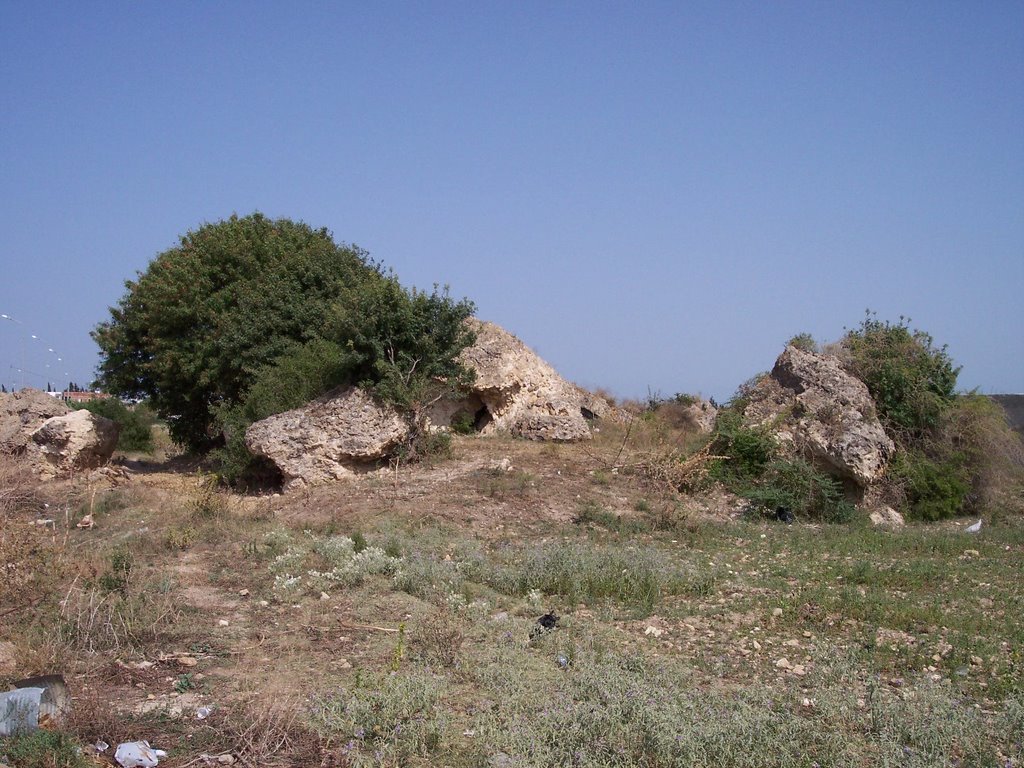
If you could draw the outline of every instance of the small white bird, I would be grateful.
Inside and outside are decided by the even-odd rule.
[[[982,520],[980,519],[974,524],[968,527],[964,530],[968,533],[976,533],[980,532],[982,525]]]

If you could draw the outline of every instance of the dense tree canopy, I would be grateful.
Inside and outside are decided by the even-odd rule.
[[[382,383],[399,373],[406,374],[404,393],[424,376],[464,375],[454,358],[470,339],[461,322],[474,311],[470,301],[454,302],[444,292],[409,293],[358,247],[336,244],[328,232],[285,219],[273,220],[258,213],[205,225],[183,236],[179,245],[158,255],[137,279],[126,282],[127,292],[92,334],[101,351],[100,382],[110,392],[128,397],[145,397],[168,422],[173,437],[190,448],[203,449],[218,442],[228,413],[236,426],[292,406],[331,387],[351,382],[381,387],[380,393],[401,402],[401,392]],[[250,396],[255,384],[261,397]]]

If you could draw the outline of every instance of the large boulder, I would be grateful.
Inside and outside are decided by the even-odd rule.
[[[12,393],[0,393],[0,453],[19,455],[25,453],[31,441],[31,434],[48,419],[69,413],[71,409],[61,400],[39,390],[28,388]]]
[[[116,447],[120,429],[114,421],[85,410],[77,410],[49,418],[30,434],[31,443],[27,451],[37,469],[44,475],[53,476],[67,475],[76,471],[92,469],[106,464]]]
[[[334,390],[299,408],[275,415],[252,424],[246,431],[245,442],[251,453],[270,459],[281,472],[285,489],[289,490],[350,477],[384,458],[409,435],[409,425],[395,409],[381,404],[361,389],[351,387]]]
[[[863,382],[846,372],[836,356],[809,352],[789,345],[777,360],[771,373],[753,388],[743,416],[747,425],[769,427],[781,443],[806,456],[824,470],[861,490],[881,476],[895,450],[895,444],[886,434],[878,418],[873,400]]]
[[[455,418],[468,416],[483,435],[501,430],[529,439],[566,442],[588,439],[591,435],[590,421],[608,414],[609,407],[606,401],[565,380],[546,362],[516,337],[495,324],[472,319],[468,322],[476,335],[476,342],[461,353],[460,361],[475,373],[475,381],[463,398],[438,404],[429,414],[430,422],[440,426],[449,426]]]

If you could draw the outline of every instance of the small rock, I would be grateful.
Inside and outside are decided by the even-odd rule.
[[[218,622],[218,626],[221,627],[228,627],[229,625],[229,621],[225,619],[220,619]]]
[[[325,601],[330,599],[330,595],[326,592],[321,591],[320,595],[320,599],[321,601]]]
[[[980,656],[973,655],[969,658],[972,665],[979,666],[983,664],[983,660]]]
[[[499,752],[488,758],[488,768],[514,768],[515,763],[511,757],[505,753]]]
[[[664,634],[664,630],[656,627],[652,625],[647,625],[643,633],[648,636],[652,635],[657,638],[660,638]]]
[[[269,606],[269,602],[265,600],[260,600],[258,603],[259,607],[265,608]]]
[[[198,660],[193,657],[189,656],[182,656],[177,658],[178,664],[185,667],[192,667],[197,666]]]
[[[788,658],[783,657],[776,661],[775,666],[780,669],[788,670],[793,668]]]
[[[813,703],[811,699],[804,697],[801,702],[803,707],[808,708],[813,707]]]
[[[338,667],[342,669],[351,669],[352,665],[347,659],[343,658],[338,661]]]
[[[804,665],[798,664],[792,667],[791,672],[795,675],[800,676],[804,676],[806,673],[806,669]]]
[[[250,591],[247,589],[242,589],[238,591],[239,596],[245,597],[249,595]]]
[[[222,765],[233,765],[235,762],[235,758],[230,754],[226,753],[221,755],[217,757],[217,762]]]
[[[761,650],[762,646],[761,645],[758,641],[754,640],[752,643],[753,648],[756,650]]]
[[[975,549],[968,549],[963,552],[964,557],[980,557],[980,552]]]
[[[773,609],[772,614],[773,617],[780,617],[784,614],[782,609],[777,607]]]

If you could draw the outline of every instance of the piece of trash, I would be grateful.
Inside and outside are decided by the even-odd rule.
[[[557,661],[559,665],[562,669],[566,669],[571,663],[569,658],[564,654],[559,653],[557,657]]]
[[[791,510],[784,506],[778,506],[775,512],[775,518],[780,522],[791,524],[794,522],[795,518]]]
[[[97,753],[102,753],[109,749],[110,745],[102,740],[98,740],[93,746]]]
[[[40,704],[44,689],[37,687],[21,688],[12,691],[0,693],[0,737],[9,737],[19,733],[37,730],[39,724]]]
[[[58,674],[31,677],[15,681],[13,685],[17,689],[39,688],[43,690],[40,701],[39,714],[39,726],[46,726],[60,722],[70,706],[70,695],[64,677]]]
[[[218,622],[218,626],[221,627],[228,627],[229,625],[229,621],[225,619],[220,619]]]
[[[91,513],[84,516],[81,521],[77,524],[77,528],[87,529],[91,529],[95,527],[95,522],[92,514]]]
[[[38,519],[34,521],[34,525],[41,526],[55,526],[55,521],[52,519]]]
[[[146,740],[121,743],[117,748],[114,755],[115,761],[123,768],[155,768],[158,764],[160,758],[166,757],[166,751],[153,749]]]
[[[205,706],[199,707],[196,711],[196,718],[200,720],[206,719],[208,717],[212,714],[212,708]]]
[[[233,765],[236,759],[229,753],[225,753],[217,757],[217,762],[222,765]]]
[[[551,631],[557,627],[559,618],[556,614],[550,612],[543,615],[537,619],[536,624],[531,631],[530,636],[530,640],[534,638]]]
[[[645,635],[652,635],[657,638],[661,637],[665,630],[659,628],[652,625],[647,625],[644,632]]]
[[[980,518],[976,523],[966,528],[964,532],[971,533],[977,533],[981,531],[982,525],[982,521]]]

